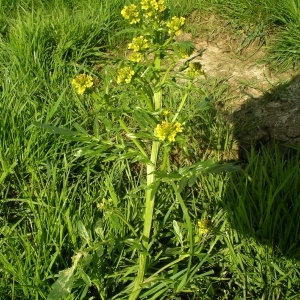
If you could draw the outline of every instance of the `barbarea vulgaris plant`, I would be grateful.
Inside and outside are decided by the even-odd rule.
[[[180,263],[186,262],[185,272],[178,277],[174,275],[171,280],[160,287],[164,290],[173,289],[172,280],[181,281],[175,291],[179,292],[184,290],[191,272],[195,272],[192,262],[194,251],[194,236],[209,232],[209,224],[202,222],[198,224],[200,229],[197,229],[197,220],[192,221],[188,210],[181,196],[181,192],[187,184],[192,185],[200,173],[226,170],[226,166],[204,161],[175,169],[170,162],[170,152],[174,146],[187,149],[185,137],[190,116],[184,112],[184,107],[189,98],[190,93],[195,90],[201,95],[204,93],[195,84],[196,77],[204,75],[200,64],[192,60],[200,54],[195,53],[193,57],[189,58],[195,49],[190,42],[181,42],[177,40],[185,23],[185,18],[177,16],[170,17],[165,0],[142,0],[139,5],[129,4],[122,9],[121,14],[136,30],[136,34],[126,47],[127,55],[119,66],[114,79],[110,78],[108,71],[103,74],[101,91],[90,93],[98,107],[98,112],[93,131],[98,134],[89,134],[77,124],[76,128],[81,132],[72,131],[67,133],[69,139],[74,139],[86,144],[76,152],[76,156],[97,155],[105,162],[126,160],[127,163],[136,162],[145,167],[145,180],[140,180],[140,191],[144,192],[140,202],[143,212],[141,232],[137,232],[121,213],[117,213],[118,205],[113,192],[112,201],[104,200],[97,205],[104,218],[110,219],[113,215],[126,225],[133,236],[130,240],[136,246],[132,258],[138,250],[138,263],[128,274],[135,273],[129,278],[135,278],[122,293],[110,299],[125,299],[134,300],[140,297],[140,293],[149,286],[159,284],[161,273]],[[187,251],[180,254],[179,258],[164,266],[158,264],[156,273],[149,274],[148,269],[155,259],[150,253],[155,244],[155,236],[152,231],[154,213],[159,200],[158,194],[161,183],[168,184],[172,193],[182,210],[186,229]],[[92,77],[82,73],[71,82],[80,96],[93,87]],[[73,273],[68,277],[62,272],[48,299],[57,299],[57,288],[65,285],[64,296],[69,293],[75,275]],[[169,88],[178,90],[181,96],[175,107],[170,107],[166,101],[173,95],[167,95]],[[90,251],[94,249],[82,223],[80,223],[79,230],[85,238],[84,248],[88,244]],[[195,109],[195,115],[200,111],[209,107],[209,102],[203,99]],[[178,222],[173,221],[174,229],[182,244],[182,236]],[[99,234],[103,245],[106,244],[102,228]],[[178,62],[183,56],[187,60],[178,68]],[[99,134],[99,122],[105,130]],[[150,299],[162,299],[159,293]],[[51,127],[51,132],[56,130]],[[78,274],[82,274],[82,268]]]
[[[72,80],[72,85],[77,89],[77,93],[80,95],[84,94],[85,91],[93,86],[93,80],[92,76],[84,74],[81,74]]]

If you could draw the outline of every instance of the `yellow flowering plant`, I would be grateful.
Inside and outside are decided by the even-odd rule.
[[[121,12],[122,16],[126,19],[129,20],[130,24],[135,24],[139,22],[140,21],[139,14],[138,9],[137,11],[137,6],[133,4],[124,7]]]
[[[125,82],[125,83],[129,84],[131,81],[134,74],[134,70],[132,68],[128,67],[123,67],[125,68],[121,68],[118,72],[117,83],[120,84]]]
[[[182,132],[182,125],[178,122],[173,123],[165,121],[162,121],[162,123],[157,125],[157,126],[155,129],[155,134],[158,138],[159,140],[163,141],[167,140],[170,142],[175,142],[175,140],[176,134]]]
[[[182,26],[183,26],[185,22],[185,18],[183,17],[178,18],[178,17],[174,16],[168,23],[167,21],[168,32],[170,36],[176,36],[180,35]]]
[[[184,112],[184,107],[191,93],[195,88],[199,93],[200,88],[195,85],[195,78],[203,73],[200,64],[191,62],[198,54],[190,57],[194,49],[192,43],[184,41],[180,42],[176,38],[182,31],[185,21],[184,17],[169,17],[165,0],[141,0],[139,5],[131,4],[127,5],[122,9],[121,14],[128,23],[137,29],[136,34],[128,44],[126,50],[130,52],[119,65],[113,80],[110,76],[111,70],[104,71],[102,82],[103,88],[99,91],[94,90],[91,94],[98,108],[93,129],[94,134],[90,134],[76,123],[76,131],[59,130],[59,133],[86,144],[80,149],[79,156],[99,155],[103,163],[124,160],[128,162],[136,162],[145,167],[145,178],[140,180],[140,190],[144,190],[141,203],[143,211],[142,225],[140,231],[136,232],[117,210],[117,203],[108,215],[110,205],[98,204],[98,208],[106,211],[106,216],[110,217],[114,214],[125,223],[133,234],[134,244],[139,250],[138,255],[138,265],[134,280],[125,291],[129,294],[129,300],[138,299],[141,292],[148,282],[158,280],[160,272],[172,265],[162,266],[155,276],[146,278],[148,268],[154,258],[151,254],[151,248],[155,242],[152,230],[154,214],[158,199],[159,186],[165,183],[169,185],[174,197],[181,207],[186,224],[188,245],[188,252],[181,254],[179,261],[186,261],[186,270],[178,290],[184,289],[188,277],[192,269],[192,262],[194,251],[194,226],[187,208],[182,198],[181,193],[185,186],[194,184],[198,176],[204,172],[225,170],[225,166],[206,161],[178,168],[172,166],[170,153],[175,146],[186,148],[185,134],[191,115]],[[80,96],[93,87],[92,76],[80,74],[71,82]],[[163,97],[172,97],[166,94],[170,87],[177,89],[180,95],[180,100],[175,107],[169,107]],[[200,102],[194,114],[209,107],[208,100]],[[208,221],[204,225],[199,223],[199,230],[203,234],[208,232]],[[188,58],[181,68],[177,68],[179,60],[184,56]],[[54,128],[44,125],[43,127],[55,132]],[[99,129],[99,123],[104,129],[102,134]]]
[[[72,85],[77,89],[77,93],[80,95],[84,94],[85,91],[93,86],[93,80],[92,76],[84,74],[81,74],[72,80]]]

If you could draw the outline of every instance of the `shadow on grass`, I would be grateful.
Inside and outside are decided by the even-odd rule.
[[[244,163],[242,171],[231,176],[231,182],[228,186],[224,198],[224,204],[227,208],[230,225],[244,237],[252,238],[259,244],[268,246],[272,254],[300,260],[300,76],[297,76],[287,83],[279,85],[258,99],[251,99],[244,104],[239,111],[234,114],[235,124],[235,138],[240,142],[240,158]]]

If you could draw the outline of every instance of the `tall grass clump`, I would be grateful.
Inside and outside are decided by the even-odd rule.
[[[1,141],[11,148],[6,155],[11,156],[13,160],[22,155],[24,159],[24,146],[39,148],[48,142],[38,142],[28,127],[32,124],[32,119],[67,123],[75,118],[80,124],[86,116],[79,121],[78,117],[87,114],[86,106],[79,101],[68,101],[70,94],[67,89],[70,75],[75,70],[84,68],[87,58],[91,64],[93,60],[99,60],[99,55],[106,50],[110,40],[110,36],[117,20],[112,8],[118,3],[108,2],[103,2],[91,5],[92,2],[86,3],[84,10],[82,6],[76,7],[75,2],[73,8],[66,5],[61,5],[59,10],[55,10],[57,1],[48,9],[39,2],[31,1],[27,3],[28,12],[24,3],[19,1],[14,13],[14,20],[7,17],[6,22],[8,29],[2,40],[0,48],[1,54],[0,60],[1,68],[1,109],[3,116],[1,120],[3,129]],[[28,150],[28,154],[36,160],[33,151]],[[59,114],[61,118],[53,118],[55,113]],[[19,129],[17,130],[4,130],[4,128]],[[19,140],[23,140],[24,144],[18,144]],[[12,14],[8,8],[8,16]]]
[[[33,121],[47,122],[56,125],[62,124],[66,125],[76,120],[79,124],[87,121],[90,110],[89,106],[82,102],[69,91],[71,73],[82,68],[87,60],[99,60],[99,53],[106,50],[110,43],[110,37],[119,18],[114,13],[114,9],[121,3],[112,1],[92,3],[87,1],[84,6],[77,1],[72,7],[61,1],[49,2],[49,7],[40,1],[1,1],[1,12],[1,30],[0,81],[1,88],[0,105],[1,114],[0,123],[0,189],[1,193],[0,216],[1,255],[0,264],[0,299],[45,299],[49,289],[48,278],[68,264],[73,254],[70,246],[77,242],[71,224],[75,223],[80,207],[90,206],[88,198],[94,199],[91,190],[84,189],[91,184],[89,177],[95,162],[90,162],[89,167],[78,162],[70,145],[58,136],[50,136],[31,125]],[[101,181],[97,181],[94,192],[98,192]]]
[[[83,10],[81,6],[72,8],[62,7],[58,10],[50,10],[33,7],[30,12],[20,10],[16,18],[10,26],[7,38],[7,43],[2,46],[10,49],[5,49],[11,57],[15,57],[20,65],[20,75],[29,73],[39,78],[48,78],[55,79],[57,75],[65,72],[64,68],[69,65],[69,68],[79,67],[87,59],[91,62],[97,59],[101,53],[107,50],[117,20],[113,8],[114,3],[104,2],[100,2],[96,5],[86,5]]]
[[[285,70],[293,68],[295,69],[298,67],[300,59],[299,44],[299,36],[298,34],[300,26],[300,1],[296,0],[287,0],[282,2],[276,3],[274,6],[274,17],[277,23],[281,26],[281,30],[279,30],[275,37],[274,43],[271,46],[271,52],[270,59],[273,63],[273,65],[281,70]]]
[[[249,156],[249,163],[243,171],[245,176],[233,175],[230,182],[227,186],[223,200],[226,206],[227,214],[230,225],[225,238],[227,247],[224,251],[223,261],[228,266],[237,290],[240,290],[236,294],[245,299],[249,297],[256,299],[277,299],[281,297],[285,299],[298,299],[300,283],[299,276],[299,264],[300,254],[299,250],[300,240],[299,235],[300,225],[299,216],[300,209],[299,186],[300,182],[299,165],[299,150],[290,149],[288,153],[283,154],[277,146],[270,149],[262,147],[257,155],[253,150]]]

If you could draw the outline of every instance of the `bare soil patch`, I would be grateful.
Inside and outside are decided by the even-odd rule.
[[[208,79],[216,79],[226,81],[233,96],[225,105],[223,109],[230,112],[229,121],[233,123],[236,138],[242,147],[247,148],[252,142],[259,143],[277,142],[287,145],[300,144],[300,77],[293,71],[277,74],[271,71],[267,64],[263,63],[263,59],[267,53],[266,46],[262,44],[260,39],[254,40],[245,47],[241,46],[247,38],[243,32],[234,32],[224,20],[219,20],[214,15],[200,21],[197,37],[185,33],[179,39],[184,40],[192,40],[196,47],[196,51],[204,50],[202,56],[195,59],[201,63]]]

